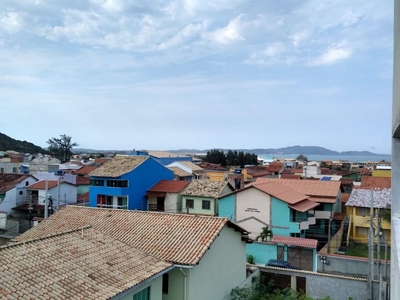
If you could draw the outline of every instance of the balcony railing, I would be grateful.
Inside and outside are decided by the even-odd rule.
[[[165,211],[165,207],[163,203],[162,205],[156,204],[148,204],[148,210],[151,211],[158,211],[163,212]]]
[[[98,202],[97,207],[102,208],[118,209],[126,209],[124,210],[128,209],[128,206],[126,205],[115,205],[99,204]]]

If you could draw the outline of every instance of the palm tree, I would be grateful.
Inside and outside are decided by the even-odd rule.
[[[269,225],[265,225],[267,226],[263,227],[261,233],[256,237],[256,241],[258,241],[261,237],[261,241],[263,242],[268,240],[268,239],[273,237],[273,233],[272,230],[269,229]]]

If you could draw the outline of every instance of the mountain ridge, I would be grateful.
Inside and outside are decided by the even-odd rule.
[[[39,146],[36,145],[30,142],[17,140],[10,137],[2,133],[0,133],[0,151],[13,151],[25,153],[47,153],[47,151]]]

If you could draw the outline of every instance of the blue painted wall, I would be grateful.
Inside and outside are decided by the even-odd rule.
[[[235,205],[236,193],[232,194],[230,194],[223,197],[218,200],[218,204],[219,208],[218,216],[223,217],[228,217],[231,221],[235,222],[236,220],[235,209]]]
[[[277,245],[275,244],[269,244],[258,242],[254,242],[251,244],[247,244],[246,247],[246,255],[253,255],[256,264],[264,264],[264,265],[271,259],[277,259]]]
[[[97,195],[100,194],[114,196],[123,196],[128,195],[128,209],[133,210],[135,209],[140,210],[147,210],[147,200],[145,196],[147,190],[161,180],[173,180],[173,172],[156,161],[150,157],[130,172],[121,176],[116,178],[104,177],[89,177],[92,179],[105,179],[104,186],[90,186],[90,190],[89,207],[97,207]],[[106,187],[106,179],[124,179],[129,180],[128,187],[124,188]]]
[[[288,206],[288,204],[276,198],[271,196],[272,203],[271,212],[271,224],[272,230],[274,235],[288,236],[292,233],[300,233],[299,224],[296,222],[291,222],[291,210]]]

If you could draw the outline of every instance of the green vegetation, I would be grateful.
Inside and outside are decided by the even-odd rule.
[[[255,257],[252,255],[248,255],[247,258],[247,263],[251,264],[255,264]]]
[[[258,165],[258,156],[255,154],[245,153],[242,151],[236,151],[229,150],[226,155],[223,150],[214,149],[207,152],[206,156],[204,157],[204,161],[209,163],[220,164],[224,167],[229,166],[240,166],[242,169],[246,165]]]
[[[49,145],[48,149],[51,154],[56,158],[60,160],[63,163],[67,162],[73,154],[71,150],[74,147],[79,145],[76,143],[72,143],[71,141],[71,137],[64,134],[65,135],[60,135],[60,138],[52,138],[47,141]]]
[[[30,153],[34,154],[39,153],[47,153],[47,151],[40,147],[35,145],[32,143],[25,141],[16,140],[4,134],[0,133],[0,149],[1,151],[5,151],[10,150],[23,153]]]
[[[269,236],[271,238],[273,237],[273,233],[272,230],[270,230],[268,225],[266,225],[266,226],[262,228],[262,232],[256,237],[256,241],[258,241],[260,238],[262,242],[267,241],[268,241]]]
[[[352,247],[349,247],[346,251],[345,255],[363,257],[368,258],[368,248],[369,248],[367,244],[356,244]],[[385,252],[384,247],[381,247],[381,251],[380,256],[382,260],[385,258]],[[374,250],[374,258],[377,258],[377,248],[375,245]],[[390,247],[388,247],[388,250],[387,259],[390,260]]]
[[[231,291],[231,299],[234,300],[309,300],[314,299],[307,297],[305,293],[300,291],[300,292],[287,288],[282,290],[278,289],[274,289],[273,281],[270,281],[266,286],[259,278],[255,278],[255,280],[251,287],[236,288]],[[319,300],[329,300],[329,297],[326,297]]]

